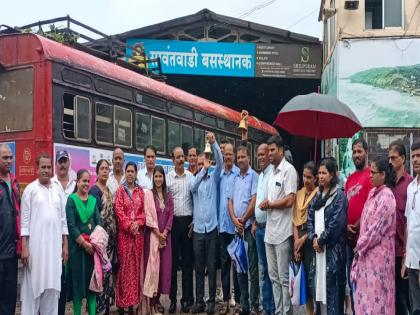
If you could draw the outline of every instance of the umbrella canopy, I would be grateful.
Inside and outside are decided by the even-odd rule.
[[[273,124],[287,131],[292,135],[303,136],[317,139],[342,138],[347,138],[351,137],[362,128],[361,124],[355,114],[348,106],[341,102],[335,97],[323,94],[312,93],[305,95],[300,95],[293,98],[288,102],[278,114]]]

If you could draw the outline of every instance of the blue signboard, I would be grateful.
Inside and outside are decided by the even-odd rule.
[[[181,74],[202,75],[221,76],[244,77],[254,77],[255,69],[255,52],[256,46],[252,43],[221,43],[165,40],[138,39],[128,39],[127,44],[134,47],[138,46],[142,46],[145,52],[146,56],[150,59],[160,58],[162,70],[163,74]],[[132,49],[127,48],[127,57],[132,56]],[[151,64],[150,67],[156,67],[156,64]]]

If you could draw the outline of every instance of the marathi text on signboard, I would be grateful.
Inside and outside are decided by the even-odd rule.
[[[181,41],[173,41],[151,40],[144,39],[140,40],[128,40],[128,45],[133,46],[143,43],[144,50],[149,59],[153,59],[160,58],[162,70],[164,74],[185,74],[202,75],[225,76],[250,77],[254,77],[254,60],[255,48],[254,44],[224,43],[193,42]],[[127,50],[127,56],[131,56],[131,50]],[[157,66],[152,64],[151,67]]]
[[[132,47],[141,46],[148,58],[153,59],[160,58],[163,74],[180,74],[243,77],[261,77],[308,78],[319,79],[321,75],[321,46],[313,45],[287,44],[265,44],[243,43],[222,43],[143,39],[128,39],[127,44]],[[127,48],[127,54],[128,60],[132,55],[132,50]],[[155,63],[150,67],[157,67]]]

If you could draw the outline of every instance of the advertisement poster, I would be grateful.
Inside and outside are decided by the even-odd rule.
[[[101,159],[105,159],[109,161],[111,165],[113,150],[105,150],[87,147],[82,147],[60,144],[56,143],[54,146],[54,157],[57,151],[65,150],[69,153],[71,162],[70,168],[71,168],[70,172],[72,177],[76,175],[77,171],[81,169],[87,169],[91,175],[91,185],[96,181],[96,164]],[[144,157],[141,155],[136,155],[128,153],[125,153],[125,162],[131,161],[137,163],[138,170],[145,168]],[[155,164],[160,165],[164,168],[166,173],[173,169],[173,164],[171,160],[167,159],[157,158]]]
[[[353,40],[339,41],[338,98],[352,109],[364,127],[407,128],[420,128],[420,39],[412,38],[405,39]]]

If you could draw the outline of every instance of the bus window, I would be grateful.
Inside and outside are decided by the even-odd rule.
[[[173,148],[180,145],[181,144],[180,133],[180,124],[172,121],[168,121],[168,132],[167,130],[168,136],[168,151],[171,152],[172,152]]]
[[[73,70],[67,69],[63,69],[62,73],[62,78],[64,82],[72,83],[78,85],[83,86],[89,88],[91,87],[91,81],[90,77],[82,73]]]
[[[253,146],[254,148],[254,169],[256,170],[260,170],[258,160],[258,150],[259,144],[258,146],[255,142]]]
[[[193,118],[193,114],[192,111],[176,104],[170,103],[168,106],[169,112],[178,116],[182,118],[192,119]]]
[[[153,97],[145,94],[146,95],[142,95],[142,102],[147,105],[157,108],[161,110],[166,111],[166,103],[165,101],[158,98]]]
[[[255,166],[253,162],[253,154],[252,145],[250,141],[247,142],[247,146],[249,153],[249,160],[252,167],[256,167]]]
[[[144,147],[151,144],[150,122],[150,115],[148,115],[136,113],[136,149],[140,151],[143,151]]]
[[[235,146],[235,142],[234,138],[228,137],[226,137],[226,140],[231,144],[234,146]]]
[[[63,114],[63,127],[64,137],[77,140],[84,141],[91,141],[91,104],[88,98],[68,93],[64,93],[63,98],[63,103],[64,107]]]
[[[108,104],[100,103],[96,103],[96,113],[95,117],[96,125],[96,142],[103,144],[113,145],[113,106]]]
[[[0,72],[0,132],[22,131],[27,130],[32,130],[33,106],[33,68],[22,69]]]
[[[158,152],[164,154],[165,152],[165,120],[161,118],[155,117],[152,116],[151,121],[152,144],[156,149]]]
[[[95,83],[95,86],[97,90],[98,91],[105,94],[122,98],[131,101],[133,97],[132,92],[128,87],[116,84],[112,82],[106,81],[101,79],[97,79]]]
[[[216,127],[216,118],[213,118],[215,117],[205,115],[199,112],[195,112],[195,119],[200,122],[211,125],[212,126]]]
[[[204,148],[204,130],[196,128],[194,128],[194,146],[201,152],[203,152]]]
[[[124,147],[132,147],[132,114],[130,109],[125,108],[118,106],[114,106],[114,144]]]
[[[78,139],[90,141],[91,139],[91,104],[89,99],[81,96],[76,96],[75,101],[76,99],[76,120],[75,137]]]
[[[192,146],[193,142],[193,134],[192,127],[185,125],[181,125],[181,145],[185,153],[186,152],[187,152],[189,147]]]

